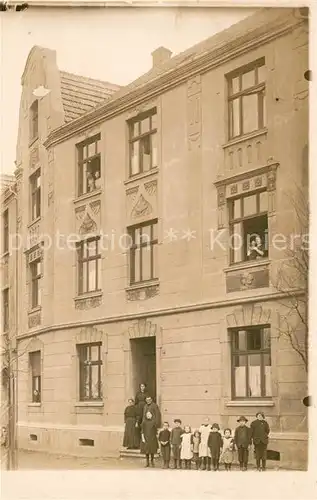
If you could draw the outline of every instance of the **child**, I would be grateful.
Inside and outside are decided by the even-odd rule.
[[[258,471],[266,471],[266,465],[267,447],[269,439],[270,428],[266,420],[263,412],[257,412],[256,416],[256,420],[252,421],[250,426],[251,434],[251,438],[253,442],[255,451],[256,461],[256,466]]]
[[[223,450],[220,458],[220,462],[225,464],[225,469],[226,471],[230,471],[233,460],[234,446],[234,441],[232,437],[231,429],[227,428],[224,430],[223,445]]]
[[[150,456],[151,458],[151,466],[154,467],[154,456],[158,449],[157,430],[156,424],[156,420],[151,412],[147,411],[145,415],[145,418],[142,423],[142,441],[144,444],[144,452],[146,456],[146,467],[150,467]]]
[[[200,440],[201,442],[200,434],[198,430],[195,430],[195,431],[192,437],[192,442],[193,456],[196,468],[196,470],[198,470],[200,465],[199,452]]]
[[[158,437],[161,449],[161,453],[163,461],[163,466],[164,470],[169,468],[170,460],[170,453],[171,449],[170,442],[171,433],[169,429],[169,425],[167,421],[163,423],[163,428],[159,433],[159,437]]]
[[[213,467],[214,472],[219,470],[219,465],[220,453],[223,446],[223,440],[221,435],[219,431],[220,429],[218,424],[214,423],[211,428],[211,431],[208,438],[208,446],[210,450],[212,459]]]
[[[171,443],[174,461],[174,469],[181,468],[180,451],[182,442],[181,437],[183,433],[183,429],[181,427],[181,420],[179,419],[175,419],[174,422],[175,425],[171,432]]]
[[[181,436],[181,453],[180,457],[184,462],[184,468],[187,469],[191,469],[191,461],[193,456],[192,447],[192,438],[191,429],[188,425],[184,427],[184,432]]]
[[[211,464],[210,451],[208,447],[208,439],[211,429],[208,417],[207,417],[204,422],[199,429],[200,434],[201,438],[199,449],[199,455],[201,462],[201,466],[202,470],[211,470]]]
[[[251,444],[251,433],[250,428],[246,426],[247,420],[246,416],[241,416],[237,421],[239,424],[235,431],[234,438],[234,443],[237,448],[238,452],[238,458],[240,466],[240,470],[246,471],[248,466],[249,448]]]

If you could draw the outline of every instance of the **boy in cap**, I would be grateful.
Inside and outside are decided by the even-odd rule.
[[[269,439],[270,428],[266,420],[263,412],[257,412],[256,416],[256,420],[251,423],[251,437],[254,445],[256,460],[256,466],[258,471],[266,471],[266,463],[267,447]],[[260,466],[262,461],[262,467]]]
[[[218,471],[219,469],[219,462],[221,450],[223,446],[223,440],[221,435],[219,431],[220,429],[218,424],[214,423],[211,427],[211,431],[208,438],[208,446],[210,450],[211,454],[212,462],[214,471]]]
[[[238,420],[239,426],[235,430],[234,439],[234,443],[238,451],[238,457],[240,468],[240,470],[245,471],[247,470],[248,464],[249,452],[249,448],[251,444],[251,432],[250,428],[246,426],[248,419],[244,416],[240,416]]]
[[[181,437],[184,431],[183,430],[181,426],[181,420],[179,419],[175,419],[174,422],[175,425],[171,432],[171,438],[170,438],[172,449],[174,461],[174,469],[178,469],[177,468],[181,469],[181,461],[180,456],[182,440]]]

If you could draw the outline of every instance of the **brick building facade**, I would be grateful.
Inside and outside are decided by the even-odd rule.
[[[146,381],[166,420],[179,417],[195,429],[207,415],[223,427],[234,427],[240,413],[252,417],[258,409],[263,410],[272,429],[270,449],[280,452],[283,465],[306,466],[307,420],[302,400],[307,393],[307,375],[303,364],[286,339],[280,336],[280,320],[287,310],[287,299],[274,285],[274,279],[285,254],[271,242],[275,234],[291,235],[296,229],[296,214],[289,196],[296,186],[306,190],[308,127],[308,83],[303,74],[308,70],[308,25],[301,9],[265,9],[173,58],[163,47],[153,53],[153,69],[125,88],[59,72],[54,52],[36,46],[31,50],[23,76],[17,156],[18,223],[23,245],[19,253],[18,361],[19,447],[75,454],[118,455],[123,437],[123,409],[141,381]],[[256,231],[267,244],[259,259],[250,260],[247,236]],[[230,234],[241,235],[240,249],[230,250]],[[32,92],[41,85],[50,92],[38,99]]]

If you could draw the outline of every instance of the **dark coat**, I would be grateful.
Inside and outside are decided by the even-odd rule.
[[[138,421],[137,411],[136,407],[130,405],[126,407],[124,412],[125,432],[124,430],[123,446],[129,448],[138,448],[140,441],[138,430],[136,427],[137,419]]]
[[[174,446],[180,446],[182,442],[181,437],[184,432],[184,430],[180,427],[174,427],[171,432],[171,444]]]
[[[234,442],[237,448],[248,448],[251,444],[251,429],[245,425],[246,426],[238,426],[235,430],[234,438]]]
[[[142,446],[141,451],[146,454],[153,454],[157,453],[158,447],[157,433],[157,429],[156,424],[154,418],[150,419],[152,420],[145,419],[142,423],[142,433],[144,437],[145,442]]]
[[[262,443],[263,444],[268,444],[270,429],[268,424],[266,420],[261,420],[257,419],[252,422],[250,427],[251,429],[251,435],[254,446],[255,445]]]
[[[216,457],[220,455],[220,449],[222,448],[223,444],[223,440],[221,435],[218,431],[216,432],[210,432],[208,439],[208,446],[210,449],[212,457]]]
[[[148,411],[150,411],[152,414],[156,424],[156,425],[158,429],[161,425],[161,414],[158,405],[154,402],[153,401],[149,404],[145,403],[144,407],[143,408],[143,420],[141,421],[145,421],[146,420],[145,416]]]
[[[170,446],[170,441],[171,433],[169,429],[164,429],[160,431],[159,434],[158,438],[160,443],[162,444],[162,446]],[[168,443],[164,445],[161,443]]]
[[[135,399],[135,405],[137,409],[139,420],[141,422],[143,418],[143,409],[145,404],[145,400],[147,396],[148,398],[148,393],[146,390],[143,392],[140,390],[136,392]]]

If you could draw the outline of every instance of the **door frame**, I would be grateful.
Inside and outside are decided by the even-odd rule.
[[[133,323],[134,324],[124,332],[124,344],[123,348],[124,352],[124,363],[125,385],[125,401],[134,396],[133,391],[132,368],[132,360],[130,339],[134,339],[151,337],[155,337],[156,341],[156,402],[160,408],[161,398],[161,361],[162,339],[162,329],[156,324],[146,319],[140,319]]]

